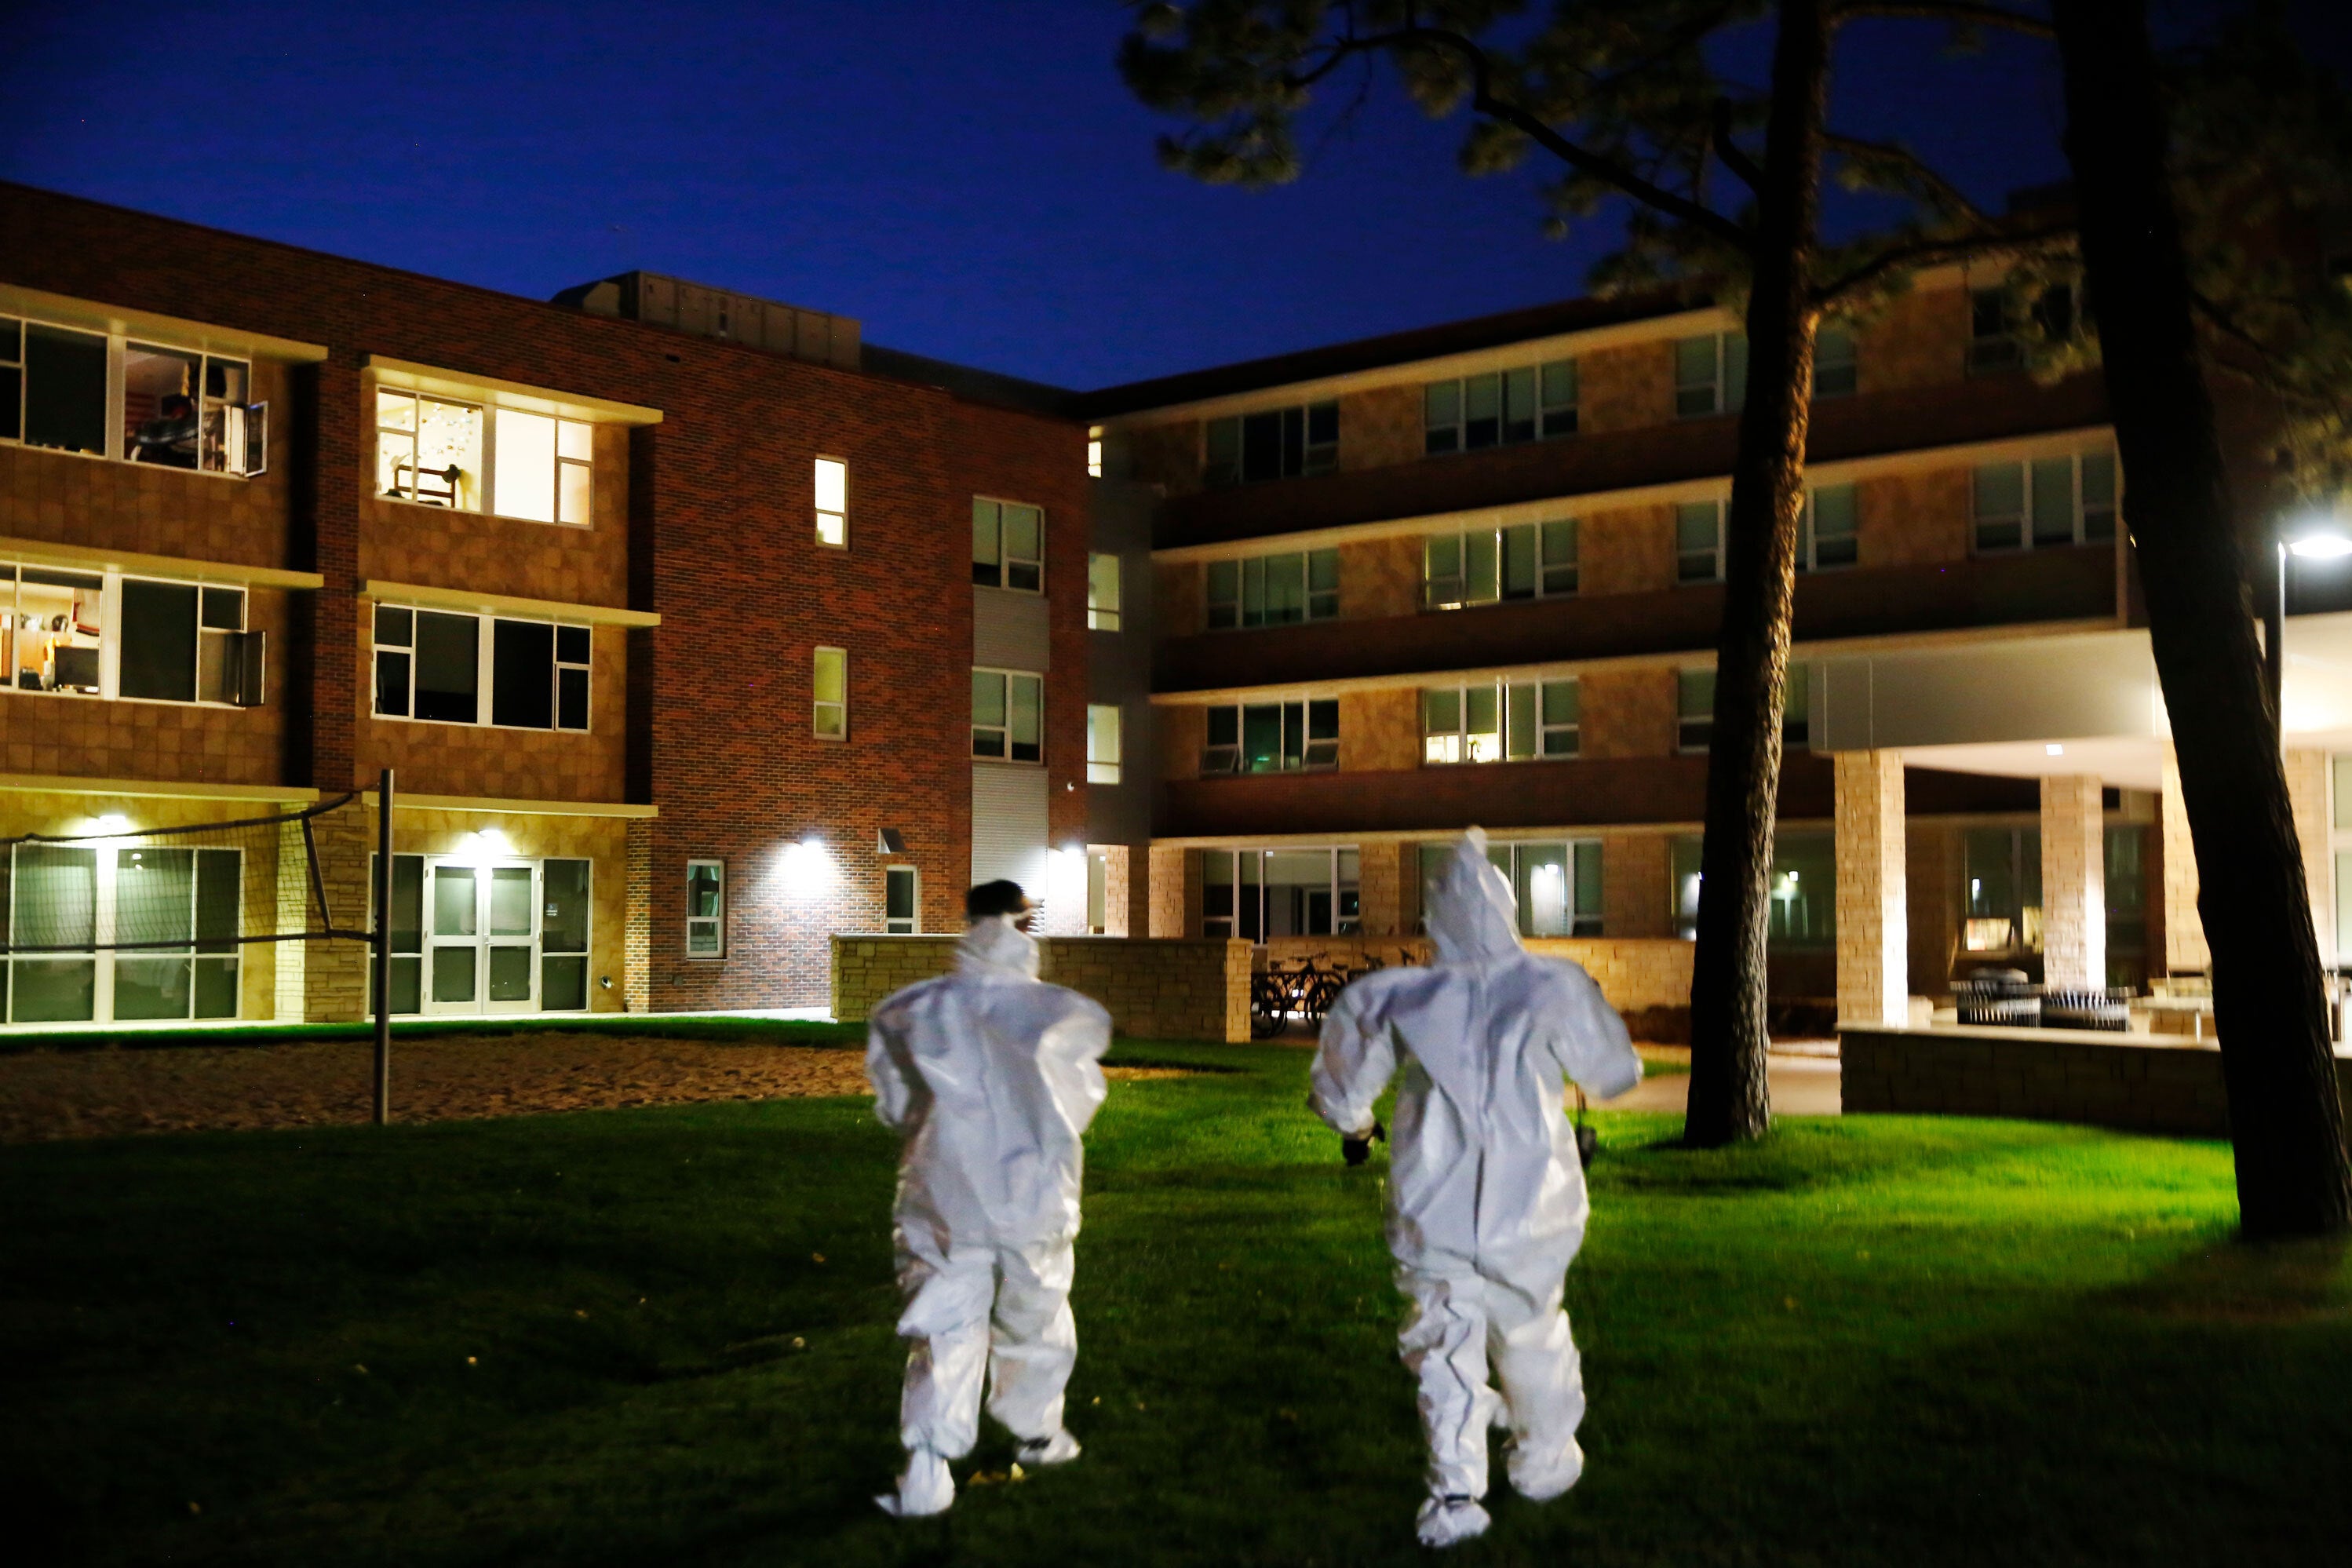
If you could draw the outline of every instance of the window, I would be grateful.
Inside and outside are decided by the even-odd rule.
[[[1432,456],[1573,435],[1578,428],[1578,362],[1569,359],[1511,370],[1431,383],[1424,386],[1425,453]]]
[[[1748,364],[1748,342],[1743,331],[1714,333],[1679,340],[1675,344],[1676,385],[1675,407],[1678,417],[1692,417],[1737,411],[1743,406]]]
[[[1835,944],[1835,860],[1833,834],[1790,832],[1775,836],[1772,862],[1768,876],[1768,942],[1774,948],[1833,949]],[[1675,837],[1670,847],[1670,883],[1676,937],[1685,941],[1696,939],[1704,840],[1694,835]]]
[[[1962,832],[1962,951],[1970,954],[2039,952],[2042,945],[2042,907],[2039,828],[1971,828]]]
[[[1602,934],[1602,847],[1598,839],[1562,842],[1490,841],[1486,855],[1514,887],[1519,934],[1530,937],[1597,937]],[[1441,877],[1455,848],[1452,843],[1423,843],[1419,847],[1420,875],[1424,888]]]
[[[1710,745],[1715,702],[1716,673],[1711,669],[1685,669],[1677,672],[1677,747],[1685,752],[1706,752]]]
[[[839,647],[821,647],[814,649],[813,668],[814,732],[817,737],[839,740],[846,738],[846,651]]]
[[[1206,619],[1209,629],[1246,628],[1334,618],[1339,614],[1339,553],[1336,548],[1209,563],[1206,573]]]
[[[822,546],[846,549],[846,464],[837,459],[817,458],[814,465],[814,490],[816,542]]]
[[[2113,540],[2117,527],[2116,471],[2114,453],[2100,451],[2014,462],[1979,465],[1973,473],[1974,546],[1980,552],[2053,547]]]
[[[1095,552],[1089,555],[1087,623],[1090,629],[1116,632],[1121,629],[1121,581],[1119,558],[1113,553]]]
[[[1810,743],[1810,666],[1792,661],[1786,667],[1785,677],[1782,740],[1784,751],[1807,747]]]
[[[9,862],[9,929],[17,952],[0,963],[9,1023],[231,1018],[238,1015],[243,858],[236,848],[184,847],[152,844],[22,844],[13,847]],[[140,944],[110,951],[99,950],[101,930],[109,940]]]
[[[1271,938],[1307,935],[1355,934],[1360,929],[1360,852],[1351,847],[1264,850],[1212,848],[1203,851],[1203,936],[1263,942]]]
[[[1336,469],[1339,437],[1339,405],[1334,400],[1307,405],[1209,420],[1205,423],[1203,483],[1218,487],[1331,472]]]
[[[390,1011],[395,1014],[461,1014],[586,1011],[588,1007],[593,868],[587,859],[455,857],[396,854],[392,858]],[[380,862],[371,855],[371,889],[376,887]],[[369,1004],[373,1005],[372,964]]]
[[[1579,684],[1571,679],[1548,681],[1498,682],[1423,689],[1423,763],[1439,764],[1567,758],[1579,754],[1580,707]]]
[[[1423,606],[1433,609],[1454,609],[1475,605],[1574,595],[1578,588],[1578,527],[1571,519],[1428,536],[1424,542]]]
[[[251,401],[251,362],[0,315],[0,440],[177,468],[251,477],[267,470],[268,405]]]
[[[1206,742],[1202,768],[1203,774],[1297,771],[1328,771],[1339,766],[1339,705],[1336,698],[1212,708],[1207,711]]]
[[[1090,478],[1103,478],[1104,469],[1103,458],[1104,446],[1103,427],[1097,426],[1089,427],[1087,452],[1087,470]]]
[[[390,388],[376,391],[376,490],[387,499],[538,521],[585,527],[593,522],[593,426],[583,422],[509,407],[491,408]]]
[[[247,591],[235,587],[127,577],[118,573],[64,572],[0,563],[0,671],[16,689],[102,698],[258,707],[265,698],[266,634],[246,631]]]
[[[686,955],[691,959],[717,959],[724,956],[725,923],[725,870],[723,862],[717,859],[688,859],[686,868]]]
[[[1796,567],[1800,571],[1827,570],[1855,564],[1858,559],[1858,517],[1857,487],[1849,484],[1809,489],[1801,519]]]
[[[379,604],[373,619],[374,716],[527,729],[582,731],[589,730],[593,635],[588,627]]]
[[[885,932],[890,934],[913,934],[920,931],[919,870],[912,865],[889,865],[885,868]]]
[[[1849,327],[1824,323],[1818,330],[1815,337],[1812,388],[1811,396],[1816,399],[1853,395],[1859,386],[1855,336]]]
[[[973,556],[972,579],[975,584],[1002,587],[1026,593],[1042,593],[1042,510],[1034,506],[976,497],[973,501]]]
[[[1675,508],[1678,584],[1712,583],[1723,581],[1725,513],[1726,504],[1722,500],[1679,502]]]
[[[1025,763],[1042,762],[1042,676],[1031,673],[977,668],[972,671],[971,753],[974,757]]]
[[[1121,709],[1114,704],[1092,704],[1087,709],[1087,776],[1089,784],[1115,785],[1121,782]]]

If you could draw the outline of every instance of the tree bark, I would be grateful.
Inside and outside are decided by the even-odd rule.
[[[2184,802],[2200,880],[2200,912],[2207,936],[2243,1230],[2250,1237],[2335,1233],[2352,1226],[2352,1187],[2318,953],[2280,752],[2280,731],[2265,689],[2210,397],[2197,355],[2189,275],[2165,162],[2168,139],[2142,0],[2054,0],[2067,110],[2066,145],[2080,205],[2082,245],[2147,605],[2155,659],[2177,746]]]
[[[1830,36],[1823,0],[1783,0],[1780,9],[1747,322],[1749,363],[1726,530],[1725,605],[1718,640],[1691,1009],[1692,1067],[1685,1142],[1709,1147],[1769,1131],[1766,946],[1769,870],[1773,855],[1798,529],[1802,504],[1816,310],[1811,299],[1811,260],[1817,237]]]

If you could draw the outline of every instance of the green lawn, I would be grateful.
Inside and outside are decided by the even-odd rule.
[[[886,1230],[894,1145],[856,1100],[777,1101],[394,1128],[169,1137],[0,1150],[1,1501],[15,1561],[445,1563],[1410,1562],[1420,1458],[1379,1225],[1381,1164],[1352,1173],[1300,1105],[1307,1058],[1296,1049],[1122,1046],[1126,1058],[1243,1064],[1245,1072],[1116,1085],[1093,1138],[1076,1302],[1082,1342],[1069,1418],[1087,1456],[1021,1484],[968,1487],[946,1521],[898,1525],[869,1504],[894,1472],[898,1346]],[[1790,1124],[1761,1147],[1698,1155],[1667,1146],[1668,1119],[1603,1115],[1593,1233],[1569,1287],[1592,1397],[1585,1483],[1542,1510],[1498,1493],[1494,1532],[1454,1561],[1620,1563],[2341,1561],[2352,1546],[2352,1273],[2336,1252],[2236,1248],[2226,1149],[2027,1124],[1885,1118]],[[1001,1470],[1008,1444],[992,1434],[974,1462]]]

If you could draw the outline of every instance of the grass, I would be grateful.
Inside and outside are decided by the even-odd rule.
[[[886,1225],[895,1147],[856,1100],[709,1105],[401,1128],[162,1137],[0,1150],[0,1211],[11,1215],[0,1285],[0,1494],[18,1561],[410,1563],[1407,1563],[1420,1453],[1379,1226],[1381,1167],[1345,1172],[1332,1139],[1300,1109],[1307,1058],[1290,1048],[1122,1046],[1127,1059],[1242,1066],[1243,1071],[1116,1085],[1091,1139],[1070,1424],[1088,1447],[1077,1465],[1014,1484],[968,1488],[945,1521],[897,1525],[869,1504],[894,1471],[898,1345]],[[2352,1272],[2336,1250],[2237,1247],[2226,1148],[2015,1122],[1867,1118],[1787,1124],[1760,1146],[1699,1154],[1671,1146],[1669,1118],[1602,1114],[1592,1232],[1569,1287],[1592,1397],[1584,1484],[1541,1510],[1499,1493],[1493,1533],[1453,1555],[1461,1563],[1921,1563],[2338,1560],[2352,1529]],[[973,1462],[1001,1471],[1010,1448],[992,1432]]]

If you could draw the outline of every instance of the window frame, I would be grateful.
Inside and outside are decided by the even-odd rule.
[[[1849,569],[1859,565],[1860,517],[1858,484],[1851,482],[1840,485],[1807,486],[1801,519],[1796,569],[1801,573],[1819,573]],[[1821,557],[1817,499],[1824,491],[1847,493],[1852,499],[1852,532],[1832,537],[1845,541],[1853,549],[1851,558],[1823,562]]]
[[[1265,939],[1268,887],[1313,888],[1313,883],[1268,883],[1264,873],[1267,855],[1326,854],[1328,870],[1323,887],[1328,901],[1330,932],[1303,934],[1358,935],[1361,930],[1361,853],[1360,846],[1340,844],[1242,847],[1211,847],[1203,848],[1203,898],[1200,931],[1203,938],[1242,939],[1262,945]],[[1242,889],[1254,889],[1255,908],[1245,921],[1242,913]],[[1216,890],[1225,889],[1227,911],[1221,915],[1211,911]],[[1224,861],[1226,880],[1214,880],[1207,872],[1220,858]],[[1245,857],[1255,860],[1252,875],[1245,879],[1241,869]],[[1352,883],[1346,874],[1351,865],[1356,874]]]
[[[687,899],[682,942],[686,960],[692,962],[719,962],[726,957],[728,887],[726,860],[712,857],[688,857],[685,862]],[[707,868],[715,872],[713,910],[709,914],[694,914],[693,892],[697,868]],[[695,939],[697,927],[707,927],[710,933],[711,945],[708,951],[696,951]]]
[[[1576,676],[1513,680],[1502,679],[1420,688],[1418,703],[1422,766],[1448,768],[1523,763],[1572,761],[1580,755],[1580,681]],[[1470,729],[1471,693],[1492,693],[1496,715],[1494,755],[1475,755],[1471,737],[1487,732]],[[1452,730],[1433,730],[1432,699],[1451,699],[1455,721]],[[1565,721],[1552,721],[1548,698],[1565,690],[1577,716]],[[1433,754],[1439,742],[1451,741],[1446,755]]]
[[[426,391],[409,385],[371,379],[362,394],[370,400],[369,427],[373,436],[368,466],[370,499],[385,504],[412,505],[498,520],[588,531],[593,531],[597,466],[594,449],[598,422],[547,408],[544,399],[504,396],[494,393],[468,395]],[[425,497],[415,447],[428,405],[473,412],[478,416],[480,469],[471,481],[473,504],[465,504],[464,479],[454,481],[447,500]],[[551,517],[498,510],[501,437],[499,427],[502,416],[547,420],[551,425],[549,471]],[[399,486],[395,467],[393,486],[385,488],[383,443],[386,437],[405,437],[410,445],[409,468],[413,477],[405,488]],[[588,476],[583,517],[565,517],[565,475],[574,469]],[[405,429],[385,421],[386,398],[407,398],[415,410],[413,426]],[[580,431],[584,458],[566,451],[568,432]]]
[[[594,734],[594,626],[539,616],[463,610],[393,599],[373,602],[370,608],[370,718],[377,721],[504,730],[520,733]],[[416,715],[416,617],[422,614],[475,621],[475,720],[425,719]],[[496,626],[501,622],[550,627],[551,723],[545,726],[499,723],[494,720],[496,689]],[[406,711],[396,713],[383,710],[384,661],[388,658],[406,658]],[[576,727],[563,722],[566,674],[577,675],[585,692],[586,723]],[[409,641],[404,644],[383,641],[384,613],[409,615]],[[590,655],[587,663],[566,659],[562,653],[566,632],[585,634]]]
[[[1201,774],[1206,777],[1337,771],[1341,736],[1340,705],[1338,697],[1303,696],[1268,701],[1212,704],[1205,709]],[[1276,710],[1276,745],[1273,767],[1249,767],[1249,714],[1254,709],[1261,713],[1270,709]],[[1220,715],[1229,717],[1230,741],[1217,741]],[[1318,733],[1321,720],[1328,720],[1328,733]]]
[[[1569,517],[1423,535],[1421,607],[1424,612],[1471,609],[1495,605],[1573,597],[1580,592],[1580,531],[1578,518]],[[1528,587],[1515,592],[1511,584],[1511,552],[1515,534],[1527,538],[1530,572]],[[1473,583],[1473,540],[1485,541],[1491,552],[1493,596],[1484,594],[1485,582]],[[1456,570],[1442,575],[1437,570],[1441,549],[1450,543]],[[1555,553],[1555,545],[1564,538],[1567,546],[1564,557]]]
[[[846,459],[820,454],[813,458],[813,494],[815,543],[821,548],[849,550],[848,518],[849,466]],[[836,507],[826,507],[828,487],[826,470],[828,466],[837,471],[835,484]],[[827,522],[832,522],[834,537],[828,537]]]
[[[972,563],[973,584],[1035,595],[1044,595],[1047,517],[1043,505],[976,493],[972,499],[974,553]],[[1004,510],[1008,508],[1020,508],[1036,513],[1036,555],[1033,558],[1009,554],[1005,541]],[[989,530],[995,560],[984,563],[977,551],[983,527]],[[1034,579],[1026,585],[1014,580],[1024,567]],[[982,578],[983,567],[994,571],[994,577]],[[983,507],[992,512],[984,524],[982,514]]]
[[[1706,754],[1711,748],[1717,673],[1713,666],[1682,668],[1675,670],[1677,685],[1676,750],[1679,754]],[[1704,691],[1699,711],[1694,711],[1692,694]]]
[[[1087,763],[1088,784],[1116,786],[1121,783],[1123,772],[1123,709],[1118,703],[1089,703],[1087,709]],[[1107,734],[1108,743],[1106,756],[1103,742]],[[1098,717],[1108,715],[1107,724]]]
[[[1676,572],[1675,587],[1722,584],[1725,580],[1727,521],[1727,500],[1723,498],[1675,502]],[[1684,545],[1684,523],[1685,515],[1703,506],[1713,508],[1713,544],[1704,552]],[[1706,575],[1694,575],[1688,569],[1695,558],[1704,553],[1710,563]]]
[[[816,645],[812,653],[812,709],[813,734],[816,739],[841,742],[849,740],[849,654],[845,647],[830,645]],[[838,699],[829,700],[823,694],[825,688],[824,673],[827,655],[835,656]],[[827,710],[832,710],[833,727],[827,728]]]
[[[1823,322],[1816,328],[1811,397],[1814,401],[1852,396],[1859,392],[1859,334],[1848,324]],[[1844,353],[1825,362],[1822,353],[1823,342],[1844,342]],[[1831,370],[1832,384],[1824,385],[1823,369]]]
[[[14,310],[0,312],[0,383],[13,383],[15,418],[12,427],[0,428],[0,444],[108,462],[137,462],[126,447],[129,393],[125,376],[125,358],[134,346],[195,360],[197,368],[194,394],[197,463],[189,468],[164,463],[139,465],[249,481],[268,472],[268,400],[250,397],[256,388],[256,359],[250,353],[230,354],[171,341],[171,334],[100,331]],[[96,340],[102,347],[105,368],[100,411],[102,448],[69,447],[30,441],[31,342],[34,329]],[[240,402],[209,393],[213,365],[241,367],[247,401]],[[220,466],[206,466],[207,451],[218,451]]]
[[[1675,363],[1675,411],[1676,419],[1699,418],[1740,412],[1744,405],[1748,342],[1743,330],[1731,329],[1672,340]],[[1684,373],[1685,347],[1704,342],[1711,344],[1711,369],[1707,379],[1685,379]],[[1693,395],[1705,391],[1707,406],[1696,406]]]
[[[171,577],[112,568],[82,569],[0,559],[0,688],[19,695],[236,710],[264,707],[267,698],[267,632],[252,629],[251,585],[207,579]],[[136,583],[191,591],[194,595],[194,621],[191,629],[192,697],[125,693],[122,678],[125,646],[132,638],[124,589]],[[75,609],[73,628],[61,632],[23,627],[22,595],[27,574],[78,580],[73,583],[40,583],[35,587],[74,589],[86,583],[96,585],[97,630],[89,631]],[[28,637],[72,637],[68,647],[95,656],[94,680],[60,686],[23,686],[20,658]],[[237,624],[233,627],[207,624],[207,612],[215,601],[234,597]],[[213,643],[221,645],[215,658],[218,695],[207,695],[206,651]]]
[[[1206,563],[1203,568],[1203,626],[1209,631],[1261,629],[1272,626],[1304,625],[1339,618],[1339,550],[1335,545],[1313,550],[1273,552]],[[1299,561],[1300,616],[1295,619],[1270,619],[1267,586],[1272,575],[1273,562]],[[1254,567],[1257,587],[1257,619],[1251,619],[1250,597]],[[1230,574],[1231,597],[1220,594],[1220,574]],[[1318,567],[1328,566],[1328,587],[1318,587]]]
[[[1423,383],[1424,456],[1451,455],[1567,437],[1578,434],[1581,379],[1577,357],[1569,357]],[[1496,402],[1493,438],[1473,440],[1472,383],[1493,382]],[[1514,435],[1512,377],[1527,376],[1527,434]],[[1554,396],[1561,381],[1567,383],[1565,398]],[[1441,407],[1450,407],[1451,417],[1440,418]]]
[[[919,868],[910,862],[887,862],[884,867],[883,927],[885,934],[921,934],[921,891]],[[902,879],[910,884],[908,904],[911,913],[903,917],[891,915],[891,883]]]
[[[1088,562],[1087,615],[1088,629],[1114,633],[1123,629],[1123,562],[1117,552],[1089,551]],[[1108,591],[1108,603],[1102,592],[1107,576]]]
[[[976,666],[971,667],[975,686],[983,678],[994,677],[999,680],[1003,722],[984,725],[978,721],[976,704],[971,725],[971,760],[1024,766],[1044,766],[1046,726],[1043,672],[1013,669],[999,667]],[[1025,758],[1012,754],[1019,743],[1013,735],[1013,682],[1023,680],[1033,683],[1036,689],[1035,708],[1038,725],[1035,756]],[[982,731],[992,731],[1002,736],[1002,749],[993,752],[981,751]]]
[[[1339,431],[1338,398],[1326,398],[1310,403],[1249,411],[1202,420],[1202,482],[1204,489],[1219,489],[1337,472],[1339,465]],[[1271,473],[1263,460],[1253,465],[1253,454],[1262,450],[1270,430],[1274,443]],[[1231,447],[1230,457],[1219,457],[1220,445]],[[1328,438],[1317,437],[1328,420]]]
[[[2047,550],[2113,543],[2123,528],[2121,465],[2113,448],[2095,447],[2038,457],[1979,463],[1969,469],[1971,507],[1969,542],[1971,555],[2011,555]],[[2070,535],[2064,539],[2041,537],[2040,489],[2035,473],[2043,464],[2068,463]],[[1999,515],[1988,522],[1982,491],[1988,472],[1998,469],[2016,469],[2019,496],[2018,510],[2012,515]],[[2095,512],[2087,499],[2086,468],[2093,465],[2105,470],[2105,501]],[[2018,529],[2017,543],[1986,545],[1983,537],[1988,527]],[[2105,517],[2105,528],[2094,532],[2091,522],[2095,516]]]

